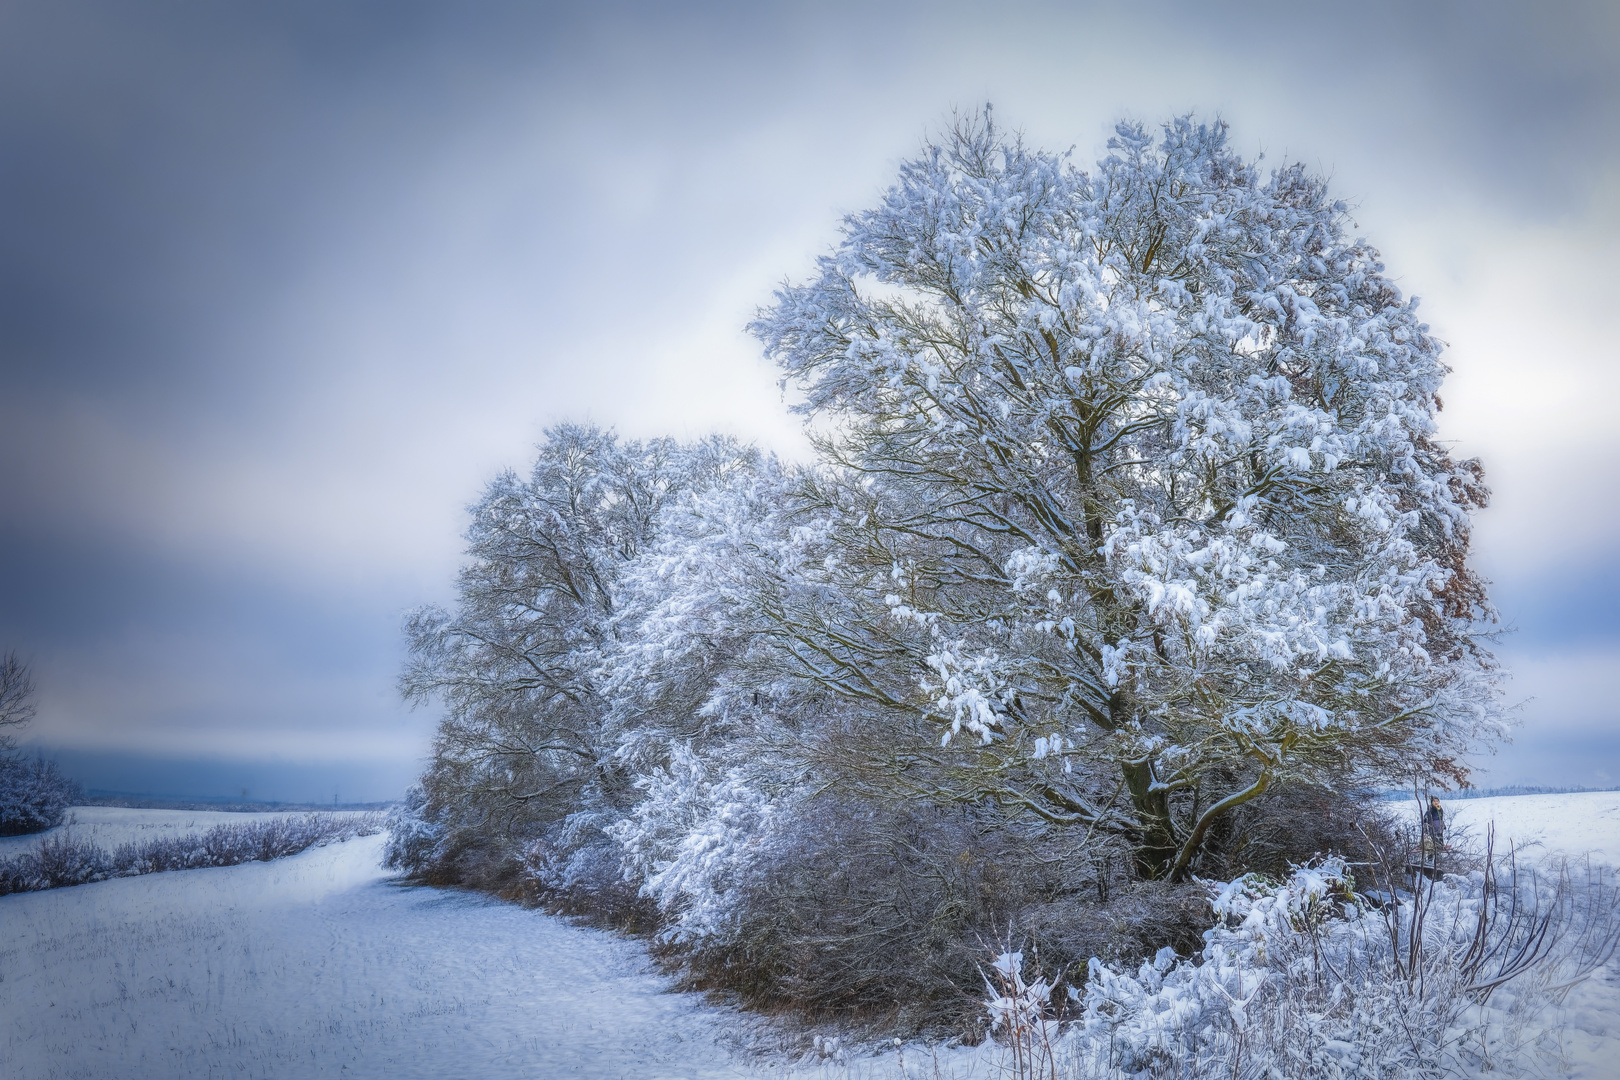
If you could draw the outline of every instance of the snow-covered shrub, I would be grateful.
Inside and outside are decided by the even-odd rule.
[[[597,811],[584,811],[570,816],[524,849],[523,861],[536,891],[532,897],[556,911],[585,917],[598,924],[637,930],[656,923],[656,910],[639,892],[639,881],[625,874],[623,849],[619,841],[609,834],[619,819]]]
[[[60,824],[68,807],[84,797],[79,785],[64,775],[55,763],[15,754],[0,753],[0,837],[45,831]]]
[[[400,870],[411,875],[422,874],[432,860],[444,832],[443,825],[427,807],[427,797],[421,784],[412,784],[401,802],[389,810],[384,825],[388,835],[382,862],[385,867]]]
[[[33,850],[0,860],[0,894],[35,891],[166,871],[235,865],[252,861],[267,861],[299,853],[311,847],[375,834],[382,827],[377,814],[312,814],[238,824],[224,823],[201,833],[121,844],[111,853],[91,842],[79,841],[68,832],[43,838]]]
[[[1036,975],[1031,982],[1025,979],[1022,952],[1003,952],[996,957],[985,980],[989,996],[986,1003],[992,1032],[1009,1050],[1009,1073],[1016,1080],[1037,1080],[1055,1074],[1058,1063],[1059,1028],[1050,1008],[1052,992],[1058,984]]]
[[[93,844],[78,843],[70,835],[62,834],[41,839],[31,856],[36,889],[45,889],[82,884],[102,880],[115,874],[115,862],[105,850]]]
[[[1036,951],[1053,975],[1082,982],[1089,960],[1099,957],[1113,963],[1134,962],[1169,947],[1184,954],[1196,951],[1211,921],[1207,892],[1198,884],[1135,880],[1115,881],[1104,900],[1089,891],[1052,896],[1051,875],[1039,873],[1037,858],[1061,857],[1061,847],[1041,846],[1027,855],[1030,865],[1021,865],[1015,852],[1009,860],[1019,901],[1012,909],[1010,917],[1002,922],[1007,933]],[[1054,1007],[1067,1009],[1061,1000]]]
[[[770,831],[751,842],[711,818],[693,834],[687,865],[679,881],[705,901],[689,925],[707,932],[681,937],[677,952],[701,985],[725,986],[758,1007],[793,1008],[808,1014],[906,1031],[947,1026],[961,1021],[971,1000],[962,991],[978,981],[975,935],[994,934],[997,920],[1005,921],[1007,893],[995,862],[987,860],[969,816],[925,807],[905,808],[841,798],[801,798],[770,815]],[[744,857],[731,862],[704,864],[702,852],[734,844]]]
[[[1307,864],[1320,855],[1337,853],[1356,863],[1376,860],[1380,850],[1395,850],[1403,841],[1398,815],[1372,792],[1303,784],[1286,786],[1229,813],[1197,869],[1204,879],[1226,880],[1256,871],[1278,879],[1287,878],[1294,866]]]
[[[1185,1076],[1284,1076],[1306,1080],[1354,1077],[1428,1078],[1496,1068],[1509,1076],[1555,1046],[1542,1044],[1537,1017],[1562,992],[1613,956],[1620,926],[1614,882],[1604,870],[1576,880],[1562,867],[1531,871],[1515,867],[1503,878],[1493,869],[1426,882],[1414,892],[1390,892],[1382,910],[1354,890],[1356,882],[1342,859],[1330,857],[1274,883],[1253,874],[1218,887],[1213,906],[1218,919],[1197,959],[1179,959],[1168,950],[1131,972],[1094,960],[1083,995],[1084,1018],[1064,1043],[1071,1069],[1087,1077]]]
[[[716,775],[691,749],[678,746],[667,769],[657,769],[637,782],[647,794],[623,821],[608,831],[621,844],[626,876],[641,882],[641,893],[653,900],[666,919],[660,937],[668,943],[687,944],[711,938],[727,940],[734,934],[738,917],[736,887],[753,870],[752,863],[770,843],[778,800],[760,789],[738,768]]]
[[[54,762],[29,758],[15,751],[14,731],[26,727],[35,714],[35,685],[27,666],[13,650],[0,655],[0,836],[20,835],[43,831],[60,824],[67,807],[82,797],[80,786],[62,774]]]
[[[997,814],[823,796],[793,798],[774,807],[762,832],[730,831],[712,817],[702,817],[683,846],[686,864],[660,884],[683,883],[702,922],[673,913],[680,936],[666,946],[666,955],[681,959],[698,985],[726,987],[755,1007],[799,1012],[898,1033],[983,1032],[982,1012],[974,1004],[982,942],[1029,929],[1032,906],[1056,924],[1055,908],[1064,908],[1063,932],[1048,936],[1031,931],[1043,954],[1066,971],[1087,955],[1073,951],[1077,945],[1128,955],[1137,951],[1131,919],[1074,894],[1095,895],[1089,869],[1053,838],[1003,827]],[[1125,900],[1135,915],[1150,905],[1133,890],[1115,890],[1110,905]],[[701,856],[726,845],[736,853],[724,862],[706,863]],[[1207,925],[1207,901],[1198,916]],[[1066,890],[1067,903],[1052,897]]]

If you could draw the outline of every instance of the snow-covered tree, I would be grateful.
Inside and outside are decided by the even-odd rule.
[[[1225,127],[1177,118],[1157,136],[1123,123],[1093,172],[1006,135],[985,115],[964,119],[909,163],[876,208],[846,218],[843,240],[808,283],[785,287],[752,327],[803,399],[831,474],[821,482],[830,560],[810,571],[829,587],[818,602],[783,611],[777,623],[807,680],[870,711],[874,729],[931,729],[932,753],[913,739],[873,757],[873,768],[948,800],[991,799],[1059,824],[1126,831],[1147,876],[1185,875],[1228,812],[1285,783],[1358,783],[1406,772],[1456,780],[1460,755],[1497,731],[1492,660],[1478,633],[1494,616],[1468,559],[1471,512],[1487,499],[1477,462],[1456,462],[1436,439],[1441,348],[1318,178],[1299,165],[1264,173],[1229,148]]]
[[[708,486],[736,460],[755,453],[721,438],[685,446],[673,440],[625,441],[599,429],[567,425],[548,431],[527,479],[508,472],[495,480],[476,505],[454,611],[430,606],[414,612],[406,622],[411,651],[401,688],[412,701],[439,700],[445,707],[418,815],[437,829],[436,857],[455,857],[459,847],[493,848],[496,860],[512,860],[504,845],[529,841],[546,828],[577,814],[614,807],[635,796],[633,776],[614,761],[615,740],[604,726],[612,706],[601,684],[617,646],[620,578],[656,537],[661,510],[670,498],[695,486]]]
[[[802,395],[819,461],[793,468],[730,440],[630,442],[585,426],[550,430],[529,476],[502,475],[476,504],[456,605],[413,614],[406,694],[446,705],[431,767],[393,822],[392,863],[427,877],[542,898],[618,925],[654,923],[696,979],[737,989],[749,1001],[835,1011],[913,1002],[919,1024],[957,1009],[985,935],[1022,933],[1062,970],[1098,955],[1113,963],[1198,940],[1208,906],[1190,877],[1279,871],[1317,851],[1376,846],[1377,816],[1357,812],[1368,790],[1398,780],[1460,782],[1462,756],[1500,731],[1486,589],[1469,565],[1470,514],[1487,500],[1478,463],[1453,460],[1436,435],[1441,350],[1318,178],[1296,165],[1265,174],[1229,149],[1224,128],[1176,119],[1158,136],[1125,124],[1090,172],[1000,132],[985,115],[964,119],[910,163],[875,208],[846,219],[844,239],[808,283],[787,286],[751,327]]]
[[[791,573],[791,522],[784,505],[784,475],[775,460],[750,452],[710,475],[708,486],[694,485],[667,501],[656,536],[621,578],[622,600],[613,624],[618,644],[603,691],[612,702],[613,726],[621,739],[620,758],[638,769],[643,762],[665,763],[674,744],[717,748],[748,739],[779,706],[770,687],[770,655],[762,636],[764,598],[780,591],[784,573]]]

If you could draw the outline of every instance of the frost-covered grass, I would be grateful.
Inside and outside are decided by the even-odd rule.
[[[268,861],[293,855],[314,846],[375,834],[381,830],[380,814],[307,814],[283,816],[255,821],[226,821],[200,832],[174,830],[120,843],[111,850],[68,829],[53,830],[28,848],[0,858],[0,895],[79,885],[158,872],[232,866],[251,861]]]

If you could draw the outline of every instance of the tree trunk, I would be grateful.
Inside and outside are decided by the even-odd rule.
[[[1151,760],[1123,764],[1124,778],[1141,826],[1133,857],[1137,873],[1143,878],[1156,879],[1165,876],[1175,864],[1178,848],[1168,806],[1168,793],[1162,789],[1153,790],[1154,776]]]

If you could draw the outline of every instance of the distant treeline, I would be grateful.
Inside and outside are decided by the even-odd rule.
[[[1507,796],[1569,794],[1595,792],[1620,791],[1620,787],[1542,786],[1511,785],[1497,788],[1472,788],[1453,792],[1439,793],[1445,801]],[[1387,801],[1398,801],[1414,797],[1411,791],[1392,791],[1385,792],[1379,797]]]
[[[241,799],[226,797],[169,797],[95,789],[91,789],[79,805],[171,810],[238,812],[279,812],[283,811],[332,812],[362,812],[385,811],[395,805],[397,801],[323,803]]]

